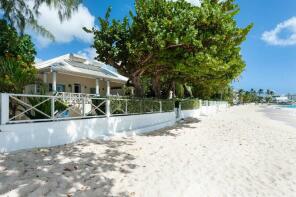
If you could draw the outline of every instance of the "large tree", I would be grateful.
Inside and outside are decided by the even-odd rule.
[[[226,86],[243,71],[245,64],[240,54],[240,45],[245,39],[252,25],[245,28],[239,28],[234,18],[239,11],[238,6],[233,3],[233,0],[227,0],[222,2],[215,0],[203,0],[200,7],[194,6],[184,0],[173,1],[161,0],[136,0],[136,6],[135,13],[121,21],[110,20],[110,11],[109,9],[105,18],[99,18],[100,22],[100,29],[86,30],[94,34],[94,42],[93,46],[97,51],[98,54],[97,59],[110,64],[115,67],[122,73],[130,77],[132,83],[135,87],[137,96],[143,95],[141,84],[141,76],[147,76],[151,78],[151,82],[155,96],[160,97],[162,92],[168,92],[167,89],[173,89],[174,84],[178,83],[196,86],[202,84],[223,84]]]
[[[54,39],[53,35],[37,22],[37,18],[39,14],[39,8],[43,3],[58,10],[60,20],[67,19],[71,16],[72,12],[76,10],[81,0],[24,0],[0,0],[0,11],[3,11],[3,18],[13,26],[17,28],[22,34],[27,26],[30,27],[39,33],[52,39]]]
[[[0,92],[6,92],[21,93],[26,85],[35,82],[37,73],[35,67],[31,66],[33,65],[36,52],[29,36],[27,35],[23,35],[19,36],[15,28],[7,24],[5,20],[0,20],[0,75]]]

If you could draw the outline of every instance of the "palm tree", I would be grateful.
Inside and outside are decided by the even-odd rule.
[[[258,95],[261,96],[264,92],[264,90],[263,89],[259,89],[258,91]]]
[[[270,93],[271,96],[274,96],[275,94],[275,92],[271,90]]]
[[[244,103],[244,97],[245,91],[243,89],[239,89],[238,93],[239,101],[240,103]]]
[[[54,39],[53,35],[43,27],[37,23],[36,15],[38,18],[39,11],[39,7],[44,3],[49,6],[57,9],[59,16],[60,20],[67,19],[71,17],[72,12],[76,10],[81,0],[31,0],[29,5],[28,0],[0,0],[0,12],[3,11],[3,18],[9,22],[12,25],[16,27],[20,30],[21,34],[22,34],[27,26],[29,26],[37,32],[49,38]],[[32,6],[31,4],[32,1]]]

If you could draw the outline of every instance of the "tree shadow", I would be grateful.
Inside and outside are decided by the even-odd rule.
[[[121,151],[121,146],[131,145],[133,141],[124,139],[124,141],[106,141],[86,140],[73,144],[48,148],[40,148],[27,151],[19,151],[0,155],[0,195],[15,196],[95,196],[110,197],[115,195],[110,192],[115,183],[115,178],[106,177],[106,173],[114,173],[116,178],[122,178],[138,166],[131,162],[136,158],[132,155]],[[131,195],[127,191],[123,191],[117,196],[126,197]]]
[[[190,128],[193,129],[197,127],[192,126],[192,124],[201,122],[201,120],[196,118],[186,118],[177,122],[175,125],[161,129],[149,133],[141,134],[139,135],[146,136],[168,136],[177,137],[179,134],[175,131],[179,131],[182,130],[186,128]]]

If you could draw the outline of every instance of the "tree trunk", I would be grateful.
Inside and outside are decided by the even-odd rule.
[[[134,74],[136,75],[132,75],[131,77],[131,81],[134,87],[134,92],[136,97],[143,97],[144,94],[143,89],[141,83],[140,75]]]
[[[156,73],[155,73],[152,79],[152,84],[155,97],[160,98],[161,96],[160,80],[161,78],[160,74]]]

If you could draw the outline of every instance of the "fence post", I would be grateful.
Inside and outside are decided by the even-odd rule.
[[[86,114],[85,111],[85,99],[86,99],[84,95],[82,98],[82,109],[83,111],[82,114],[84,118]]]
[[[128,114],[128,101],[129,100],[125,99],[125,114]]]
[[[110,117],[111,113],[110,112],[110,97],[108,96],[106,100],[106,114],[107,118]]]
[[[180,100],[179,105],[179,110],[181,114],[182,107],[181,103],[182,103]]]
[[[9,95],[6,93],[1,93],[0,96],[0,103],[1,101],[0,105],[1,115],[0,113],[1,125],[2,125],[6,124],[9,120]]]
[[[51,119],[54,119],[55,113],[55,96],[51,96]]]
[[[162,101],[159,101],[160,107],[160,113],[162,113]]]

